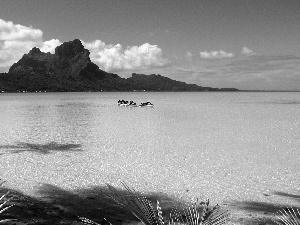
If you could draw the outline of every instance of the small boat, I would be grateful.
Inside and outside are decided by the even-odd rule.
[[[144,102],[140,104],[139,107],[153,107],[154,105],[150,102]]]

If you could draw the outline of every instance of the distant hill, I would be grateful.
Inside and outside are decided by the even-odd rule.
[[[134,73],[133,72],[132,77],[125,79],[128,81],[132,84],[137,85],[138,85],[139,90],[158,91],[238,91],[238,89],[230,88],[220,88],[222,89],[217,88],[205,87],[199,86],[195,84],[187,84],[184,82],[173,80],[167,77],[162,76],[153,74],[149,75],[139,74]]]
[[[19,61],[11,66],[8,73],[0,73],[0,91],[11,92],[34,92],[38,91],[57,92],[65,92],[72,91],[76,92],[87,91],[237,91],[237,89],[231,88],[217,88],[203,87],[193,84],[188,84],[158,75],[146,75],[133,73],[131,77],[126,79],[120,77],[116,74],[106,72],[100,69],[96,64],[92,63],[89,57],[90,53],[89,50],[85,49],[80,40],[76,39],[72,41],[63,43],[55,49],[55,54],[41,52],[39,48],[33,48],[29,53],[24,55]]]

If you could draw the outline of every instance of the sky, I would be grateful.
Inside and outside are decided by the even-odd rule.
[[[157,74],[188,83],[211,87],[226,88],[230,87],[247,90],[300,90],[300,0],[61,0],[57,1],[39,0],[0,0],[0,72],[7,72],[10,66],[21,58],[23,54],[27,54],[33,47],[39,47],[42,51],[54,53],[55,47],[64,42],[79,39],[90,52],[90,57],[92,61],[105,71],[115,73],[122,77],[130,77],[132,73]]]

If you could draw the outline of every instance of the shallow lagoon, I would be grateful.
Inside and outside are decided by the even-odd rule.
[[[211,93],[207,92],[193,93],[160,93],[140,92],[124,93],[120,92],[110,93],[31,93],[9,94],[5,93],[0,95],[0,108],[1,112],[0,123],[0,176],[7,181],[6,186],[24,191],[35,196],[40,184],[53,184],[65,189],[74,189],[109,183],[119,187],[122,180],[139,191],[158,191],[178,196],[190,197],[196,196],[202,199],[210,198],[214,204],[234,200],[251,200],[269,202],[284,202],[298,205],[293,199],[284,199],[272,193],[282,192],[299,195],[300,173],[300,116],[300,93],[251,93],[243,92],[235,93],[225,92]],[[116,103],[119,99],[132,100],[138,103],[148,101],[154,104],[154,108],[136,108],[118,107]]]

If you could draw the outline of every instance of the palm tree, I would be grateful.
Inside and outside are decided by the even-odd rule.
[[[144,225],[165,225],[162,210],[160,206],[159,201],[157,201],[156,207],[153,206],[151,201],[144,196],[134,190],[129,188],[126,184],[122,183],[127,191],[126,195],[115,188],[109,184],[107,185],[111,193],[103,193],[112,199],[122,207],[131,211],[135,217],[139,219]],[[222,211],[218,205],[209,210],[209,202],[208,200],[205,202],[201,202],[199,207],[196,203],[185,209],[181,213],[176,207],[174,210],[174,216],[170,215],[169,225],[177,225],[181,224],[192,225],[220,225],[225,224],[228,220],[229,215],[229,211]],[[86,224],[93,224],[98,225],[94,222],[85,218],[79,218]]]

